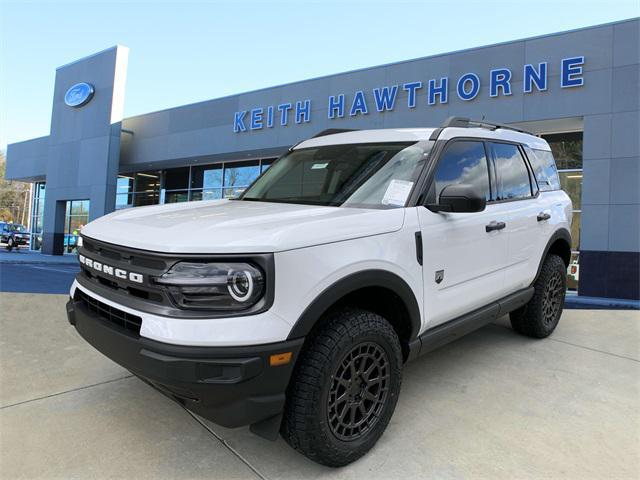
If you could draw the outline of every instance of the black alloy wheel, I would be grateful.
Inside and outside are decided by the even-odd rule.
[[[514,330],[524,335],[536,338],[544,338],[550,335],[557,326],[563,311],[566,289],[567,266],[559,256],[550,253],[544,261],[538,276],[533,284],[534,290],[533,296],[526,305],[510,313],[511,324]]]
[[[387,354],[378,344],[366,342],[356,346],[344,357],[332,378],[332,384],[329,391],[327,408],[328,418],[328,423],[332,433],[341,441],[350,441],[355,440],[366,434],[376,423],[385,404],[388,392],[390,367]]]
[[[376,313],[353,307],[345,307],[327,314],[309,335],[297,360],[295,369],[289,384],[281,430],[281,434],[288,444],[315,462],[332,467],[344,466],[360,458],[375,445],[387,426],[396,406],[401,385],[403,360],[401,347],[397,332],[387,320]]]
[[[542,304],[543,315],[544,323],[549,326],[555,322],[562,307],[564,302],[565,289],[560,272],[556,271],[555,270],[548,280],[545,287]]]

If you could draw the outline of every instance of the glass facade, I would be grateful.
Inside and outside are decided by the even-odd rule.
[[[75,253],[78,245],[78,236],[83,228],[89,221],[89,200],[69,200],[67,203],[64,222],[64,253]]]
[[[31,213],[30,232],[30,249],[40,251],[42,244],[44,210],[46,186],[45,182],[36,182],[34,185]]]
[[[77,239],[83,227],[88,223],[90,203],[90,200],[72,200],[66,202],[65,224],[64,231],[64,249],[65,253],[75,253],[77,246]]]
[[[583,132],[571,132],[550,134],[541,136],[549,143],[557,165],[562,189],[568,194],[572,201],[573,209],[572,239],[573,241],[571,263],[568,276],[568,289],[577,291],[579,280],[579,264],[582,186],[583,172],[583,160],[582,156],[583,146]]]
[[[123,175],[119,175],[117,182],[116,201],[116,209],[119,209],[137,206],[151,205],[159,203],[160,195],[160,187],[162,171],[146,171],[132,174]]]
[[[189,201],[210,200],[237,197],[263,172],[272,164],[275,158],[256,160],[181,167],[156,171],[138,172],[134,174],[123,174],[118,177],[116,201],[116,209],[163,203],[175,203]]]

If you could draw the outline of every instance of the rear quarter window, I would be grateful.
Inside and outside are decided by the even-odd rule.
[[[560,182],[555,161],[551,151],[547,151],[528,148],[530,147],[525,146],[525,151],[532,167],[534,175],[537,181],[538,185],[540,191],[551,191],[560,189]]]

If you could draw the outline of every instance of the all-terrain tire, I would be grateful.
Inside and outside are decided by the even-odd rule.
[[[360,458],[372,448],[383,433],[394,411],[400,391],[403,359],[399,339],[392,326],[383,317],[365,310],[346,308],[330,314],[321,324],[319,328],[311,333],[298,361],[288,389],[281,433],[288,444],[315,462],[332,467],[344,466]]]
[[[545,259],[539,275],[534,284],[535,293],[527,304],[510,314],[511,324],[514,330],[521,334],[536,338],[545,338],[553,332],[557,325],[563,310],[567,280],[566,266],[560,257],[550,253]]]

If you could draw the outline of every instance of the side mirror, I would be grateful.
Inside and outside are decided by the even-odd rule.
[[[477,187],[467,184],[452,184],[444,187],[441,192],[438,204],[430,204],[425,207],[434,212],[471,213],[480,212],[484,210],[486,206],[486,200],[485,196]]]

